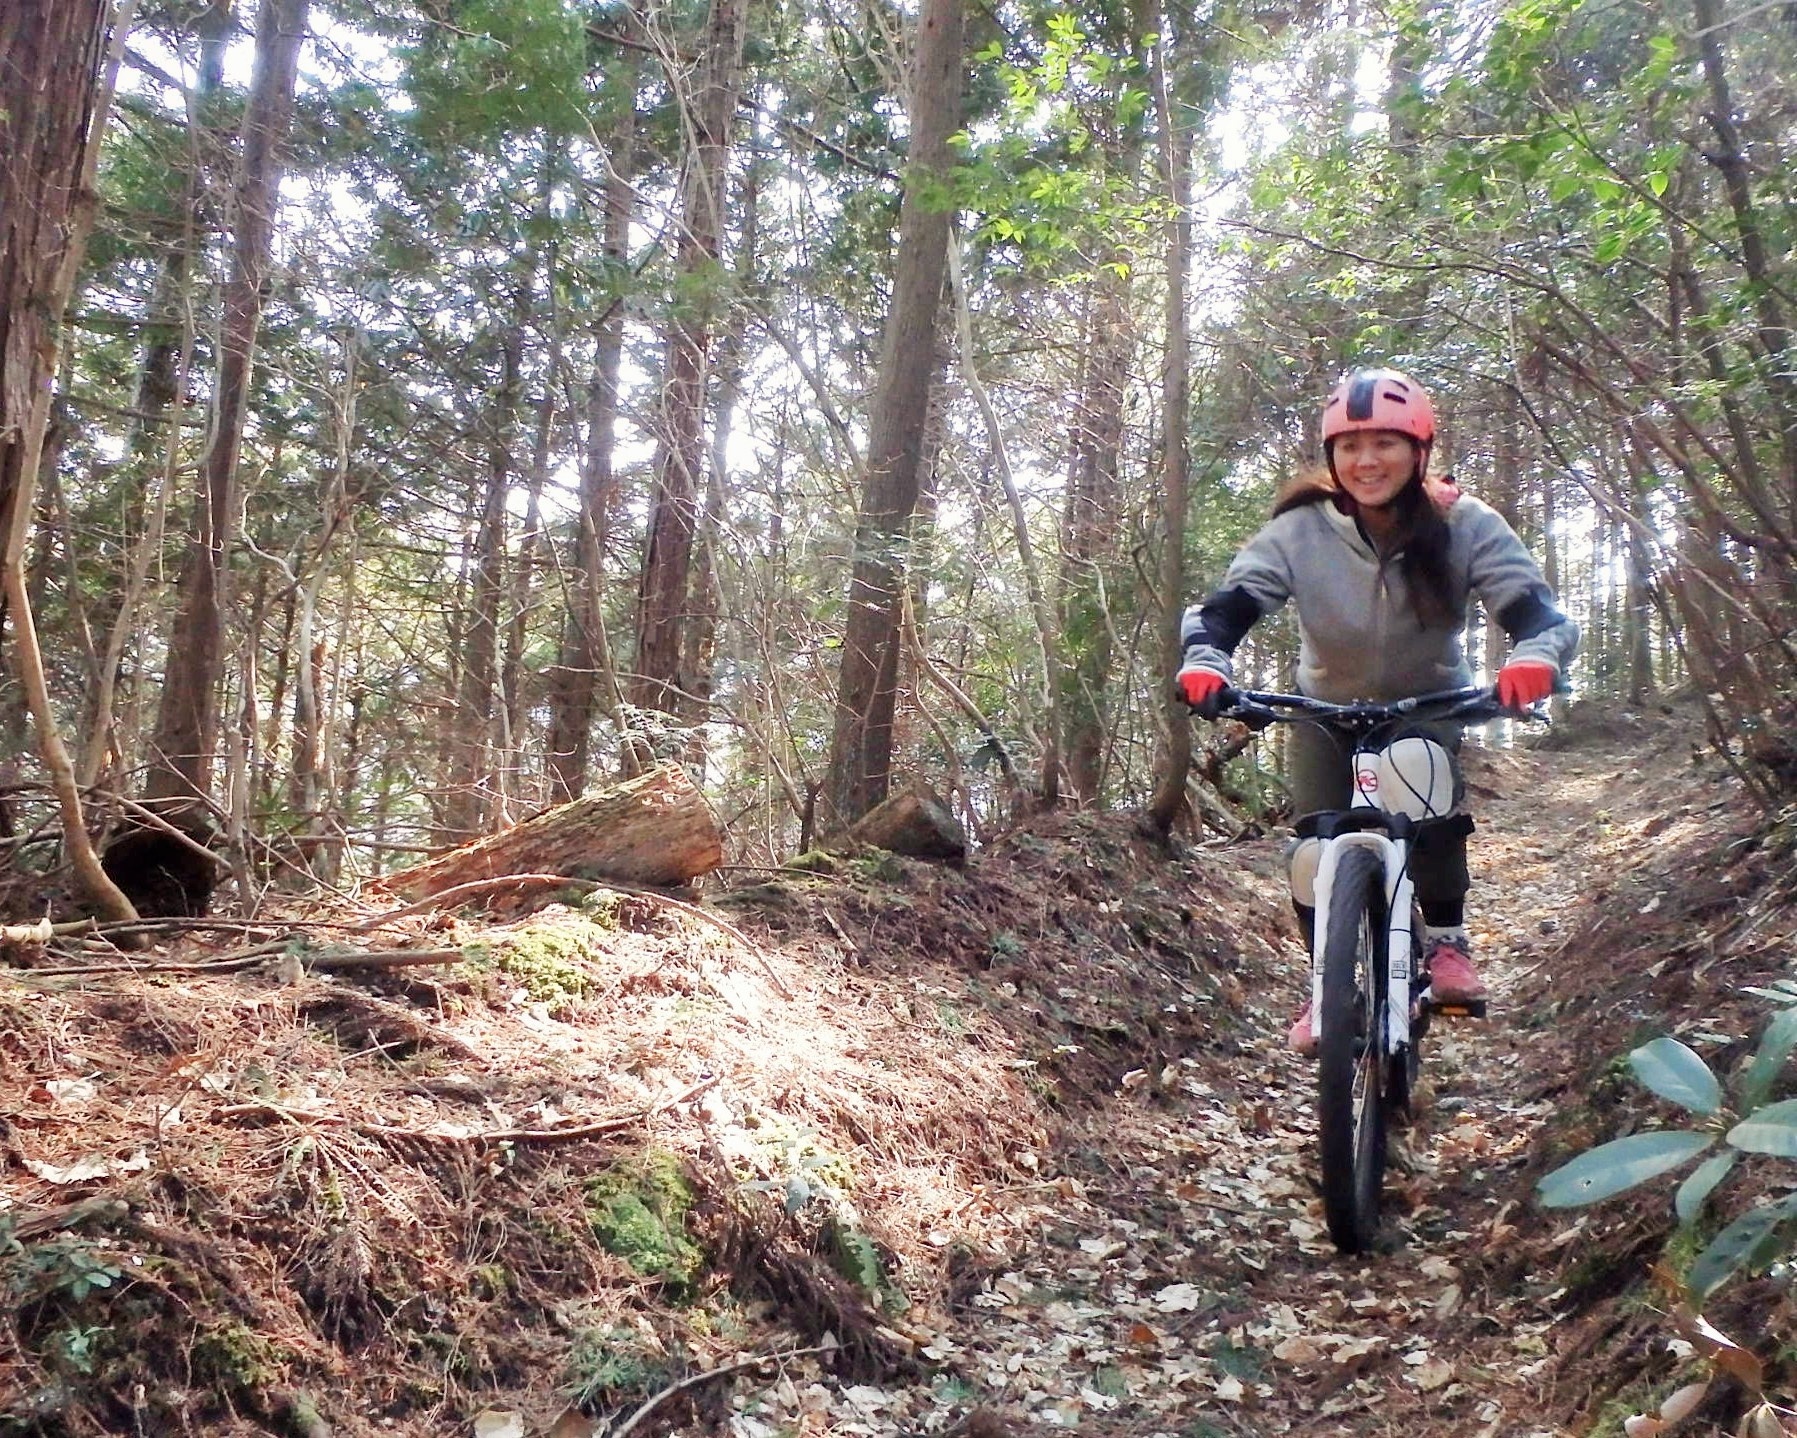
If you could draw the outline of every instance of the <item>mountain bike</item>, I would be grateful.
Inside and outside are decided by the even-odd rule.
[[[1468,687],[1382,703],[1334,704],[1300,695],[1223,690],[1216,716],[1260,728],[1275,723],[1319,723],[1352,737],[1353,793],[1349,809],[1302,816],[1297,828],[1300,843],[1314,839],[1316,920],[1312,949],[1312,1021],[1318,1044],[1318,1120],[1322,1198],[1329,1234],[1343,1253],[1363,1253],[1376,1241],[1390,1119],[1409,1115],[1420,1069],[1421,1040],[1434,1013],[1482,1018],[1485,1003],[1448,1005],[1434,1001],[1424,961],[1423,928],[1409,872],[1410,852],[1422,824],[1454,822],[1453,769],[1444,747],[1412,726],[1481,723],[1501,716],[1544,719],[1539,711],[1520,716],[1500,704],[1492,687]]]

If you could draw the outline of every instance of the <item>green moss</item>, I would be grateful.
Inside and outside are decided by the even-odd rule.
[[[791,911],[800,907],[800,900],[792,882],[768,881],[726,891],[717,895],[711,902],[731,907]]]
[[[572,1406],[587,1412],[650,1393],[664,1386],[670,1370],[666,1359],[644,1334],[628,1328],[609,1325],[601,1328],[589,1328],[576,1331],[566,1361],[562,1391]]]
[[[786,861],[783,867],[803,872],[833,875],[841,873],[844,865],[841,857],[822,850],[813,849],[803,852]]]
[[[496,1299],[504,1296],[511,1288],[511,1275],[505,1266],[497,1263],[476,1265],[470,1273],[470,1287],[475,1296],[487,1299]]]
[[[616,895],[608,896],[614,902],[606,917],[559,915],[555,921],[529,925],[498,937],[491,945],[474,945],[469,948],[497,970],[524,990],[529,999],[552,1010],[565,1008],[587,996],[596,985],[592,964],[606,953],[610,936],[617,926]]]
[[[607,1251],[625,1260],[636,1272],[660,1281],[671,1296],[683,1301],[692,1297],[705,1254],[691,1239],[685,1223],[696,1196],[677,1156],[663,1151],[649,1151],[632,1163],[619,1165],[590,1180],[586,1186],[588,1219],[595,1237]]]
[[[899,883],[905,876],[904,864],[897,855],[885,849],[870,848],[850,861],[852,871],[860,877],[869,881],[884,883]]]
[[[1022,942],[1010,931],[998,931],[990,940],[988,959],[988,967],[1003,961],[1020,959],[1025,952]]]
[[[1658,1401],[1650,1396],[1649,1389],[1632,1388],[1607,1401],[1597,1414],[1589,1431],[1589,1438],[1626,1438],[1625,1424],[1630,1417],[1640,1413],[1651,1413],[1657,1410]]]
[[[608,932],[613,932],[621,928],[623,905],[627,896],[619,891],[607,888],[597,888],[583,893],[572,905],[580,910],[596,928]]]
[[[208,1387],[228,1393],[256,1392],[271,1384],[279,1374],[281,1363],[279,1351],[269,1340],[241,1323],[228,1320],[201,1328],[193,1340],[191,1358],[194,1375]]]
[[[750,1111],[742,1119],[745,1133],[760,1151],[762,1171],[786,1180],[798,1175],[808,1190],[825,1187],[847,1194],[855,1178],[853,1164],[849,1157],[825,1148],[814,1133],[800,1128],[778,1114]]]
[[[417,1360],[448,1383],[463,1385],[478,1384],[488,1376],[481,1371],[474,1348],[460,1333],[443,1331],[424,1331],[409,1335],[408,1344]]]

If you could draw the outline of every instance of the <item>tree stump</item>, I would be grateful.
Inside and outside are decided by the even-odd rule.
[[[723,831],[710,807],[679,765],[660,766],[634,779],[543,812],[507,830],[463,846],[383,880],[379,887],[410,900],[422,899],[462,884],[526,873],[546,873],[656,887],[678,886],[715,868],[723,858]]]
[[[948,807],[939,797],[920,785],[886,799],[849,828],[850,839],[911,857],[947,861],[957,867],[966,861],[967,835]]]

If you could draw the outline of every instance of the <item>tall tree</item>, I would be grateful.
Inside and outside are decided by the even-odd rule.
[[[921,359],[934,354],[952,218],[942,188],[952,158],[949,142],[961,123],[964,55],[962,0],[924,0],[917,31],[910,86],[911,147],[905,173],[890,308],[886,316],[858,518],[830,749],[820,799],[819,832],[843,829],[884,799],[889,789],[909,527],[918,501],[932,366]]]
[[[210,790],[213,753],[217,740],[225,604],[228,600],[228,567],[239,503],[238,470],[265,285],[272,252],[275,214],[293,108],[297,66],[311,0],[263,0],[257,20],[255,69],[244,119],[233,212],[234,232],[230,271],[225,285],[210,435],[195,506],[193,530],[181,579],[181,603],[170,630],[146,798],[164,802],[172,813],[198,818]]]
[[[678,274],[666,343],[658,427],[654,490],[644,553],[639,607],[636,663],[629,693],[637,705],[693,717],[680,672],[705,459],[704,414],[721,278],[720,268],[731,142],[736,120],[748,0],[711,0],[697,84],[689,92],[682,76],[670,74],[680,97],[687,139],[682,166]]]
[[[1160,697],[1167,724],[1155,790],[1146,813],[1149,823],[1162,837],[1168,836],[1182,807],[1191,758],[1191,727],[1183,705],[1173,693],[1170,679],[1180,663],[1183,598],[1187,587],[1184,557],[1190,466],[1186,427],[1190,393],[1187,283],[1191,260],[1191,200],[1189,142],[1176,122],[1168,75],[1168,38],[1164,26],[1154,45],[1151,67],[1158,126],[1158,158],[1172,212],[1166,227],[1165,351],[1162,374],[1163,420],[1162,449],[1162,550],[1159,580],[1161,611],[1156,647],[1162,664],[1153,689]]]
[[[615,684],[602,604],[616,482],[615,463],[626,318],[625,303],[630,265],[629,236],[635,208],[634,170],[637,145],[637,92],[641,72],[640,51],[628,45],[609,76],[613,92],[620,95],[606,142],[601,228],[601,310],[596,327],[593,364],[586,391],[586,447],[581,466],[576,536],[557,663],[550,677],[549,771],[552,795],[560,801],[577,797],[586,785],[592,729],[602,682]]]
[[[0,14],[0,567],[18,662],[42,757],[58,797],[66,846],[84,894],[106,918],[136,918],[132,905],[103,872],[85,830],[72,763],[56,727],[24,571],[27,536],[62,337],[62,318],[93,220],[95,159],[130,8],[115,14],[105,0],[21,0]],[[110,24],[116,49],[106,45]]]

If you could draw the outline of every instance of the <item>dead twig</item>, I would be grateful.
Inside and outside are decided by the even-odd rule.
[[[96,964],[30,968],[24,972],[43,977],[83,976],[116,973],[170,973],[215,974],[243,971],[285,951],[290,939],[277,939],[220,959],[200,962],[165,961],[135,962],[121,961]],[[301,957],[299,962],[308,970],[330,971],[360,968],[388,968],[452,964],[467,958],[464,950],[458,949],[369,951]]]
[[[260,1118],[282,1120],[299,1126],[314,1124],[348,1128],[370,1136],[424,1144],[478,1145],[517,1144],[561,1144],[597,1137],[639,1125],[665,1111],[689,1100],[718,1082],[716,1075],[709,1075],[687,1089],[639,1112],[611,1119],[553,1129],[499,1129],[463,1134],[408,1128],[268,1103],[232,1104],[216,1110],[216,1116],[223,1119]]]
[[[808,1347],[749,1356],[699,1372],[691,1374],[650,1397],[620,1423],[606,1431],[606,1438],[625,1438],[665,1401],[714,1379],[767,1364],[781,1364],[798,1358],[832,1351],[829,1345],[814,1345]]]
[[[369,951],[301,957],[301,962],[307,970],[330,971],[357,968],[389,968],[451,964],[464,960],[467,956],[463,948],[454,949]]]
[[[767,979],[781,997],[789,1001],[794,998],[793,993],[781,979],[759,946],[754,944],[737,928],[726,920],[702,907],[655,891],[620,883],[606,882],[594,886],[640,897],[687,915],[714,926],[755,957]]]
[[[283,939],[268,942],[223,958],[203,962],[161,961],[136,962],[124,961],[52,967],[36,967],[20,971],[21,975],[36,977],[88,976],[121,973],[177,973],[210,974],[240,972],[255,966],[269,955],[281,952],[289,941]]]
[[[25,1210],[12,1227],[11,1236],[18,1241],[27,1241],[47,1233],[77,1228],[91,1221],[103,1224],[117,1224],[129,1216],[131,1206],[125,1201],[116,1197],[96,1196],[48,1209]]]
[[[559,875],[539,874],[520,874],[474,881],[452,887],[383,913],[356,926],[353,932],[368,932],[400,918],[430,911],[491,893],[524,885],[535,887],[576,885],[582,882]]]

